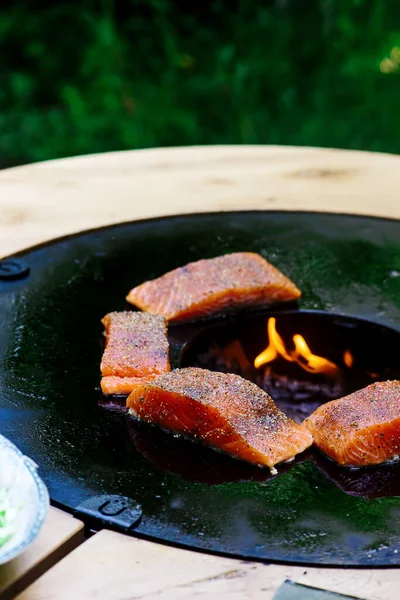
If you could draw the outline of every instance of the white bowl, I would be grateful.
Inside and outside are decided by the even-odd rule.
[[[46,487],[37,474],[37,465],[29,458],[23,455],[21,451],[5,437],[0,434],[0,564],[4,564],[22,552],[34,539],[37,535],[43,522],[49,507],[49,495]]]

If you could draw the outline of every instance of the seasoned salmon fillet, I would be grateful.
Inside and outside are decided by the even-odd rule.
[[[149,376],[137,377],[128,377],[108,376],[102,377],[101,382],[101,390],[103,394],[108,395],[129,395],[137,384],[145,382],[150,381],[158,375],[147,375]]]
[[[269,395],[256,385],[236,375],[210,371],[192,367],[172,371],[136,387],[127,399],[127,406],[130,414],[138,419],[158,425],[163,428],[203,442],[232,456],[254,464],[265,465],[272,469],[278,463],[290,459],[307,448],[312,444],[312,436],[303,426],[296,423],[278,409]]]
[[[127,297],[127,301],[145,311],[163,316],[170,322],[194,319],[232,310],[248,307],[261,307],[298,299],[302,292],[282,273],[258,254],[247,252],[238,252],[210,259],[206,259],[191,263],[167,273],[156,279],[145,282],[131,290]]]
[[[321,451],[340,465],[358,467],[379,464],[388,461],[396,460],[400,454],[400,381],[389,381],[375,383],[340,399],[329,402],[321,406],[302,423],[310,431],[314,438],[315,443]]]
[[[105,348],[101,363],[101,370],[102,376],[101,387],[103,394],[121,394],[128,395],[136,385],[144,380],[148,381],[160,374],[170,371],[169,349],[166,320],[161,316],[131,311],[133,312],[113,312],[106,315],[102,320],[105,330],[106,337]]]

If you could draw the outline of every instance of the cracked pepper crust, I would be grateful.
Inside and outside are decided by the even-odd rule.
[[[278,409],[269,395],[256,385],[236,375],[209,371],[204,369],[191,367],[183,369],[178,369],[158,377],[152,381],[136,387],[127,400],[127,406],[131,415],[150,423],[156,424],[168,430],[194,438],[236,457],[255,464],[266,465],[272,469],[274,465],[294,457],[312,444],[312,435],[302,426],[297,424]]]
[[[145,311],[164,316],[168,321],[173,322],[194,319],[243,308],[268,306],[277,303],[297,300],[302,293],[285,275],[259,255],[251,252],[239,252],[190,263],[167,273],[156,279],[148,281],[132,289],[127,296],[127,301]]]
[[[345,397],[322,405],[302,423],[312,433],[315,443],[321,451],[341,465],[358,467],[379,464],[384,462],[397,460],[400,450],[400,381],[386,381],[372,384]]]
[[[169,351],[166,322],[163,317],[139,312],[111,312],[102,319],[106,335],[106,342],[101,364],[102,381],[101,386],[104,394],[129,394],[133,388],[144,376],[147,380],[170,370]]]

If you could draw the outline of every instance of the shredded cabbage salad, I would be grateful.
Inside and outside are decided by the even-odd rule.
[[[42,524],[49,505],[49,497],[46,489],[36,473],[37,466],[31,459],[25,456],[6,438],[0,434],[0,565],[4,564],[19,554],[36,536]]]
[[[32,519],[27,510],[23,509],[30,504],[30,495],[29,493],[32,488],[32,479],[25,465],[23,456],[17,452],[8,440],[0,435],[0,561],[3,552],[8,551],[10,545],[19,544],[23,539],[27,527]],[[5,547],[7,544],[7,551]]]
[[[5,488],[0,488],[0,547],[2,547],[6,542],[10,540],[15,530],[14,527],[15,512],[10,505],[9,500],[9,496]]]

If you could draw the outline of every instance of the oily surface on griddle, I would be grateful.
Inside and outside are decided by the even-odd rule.
[[[54,503],[72,510],[93,495],[108,493],[125,495],[140,503],[144,513],[135,531],[142,535],[207,550],[264,560],[333,565],[400,565],[398,547],[400,540],[400,497],[375,498],[349,494],[306,456],[273,479],[245,472],[242,464],[229,462],[225,478],[223,462],[216,465],[217,475],[213,478],[203,474],[210,465],[210,455],[195,454],[202,476],[196,479],[185,476],[185,470],[161,464],[144,452],[146,432],[134,443],[131,426],[124,415],[99,408],[99,367],[103,345],[101,318],[109,311],[126,309],[125,293],[140,283],[193,260],[241,250],[257,251],[294,281],[303,292],[301,308],[341,312],[370,319],[400,329],[400,223],[393,221],[349,216],[296,213],[245,213],[185,216],[122,225],[75,236],[22,253],[32,271],[26,280],[0,283],[0,395],[1,431],[37,462]],[[176,367],[181,347],[175,343],[171,357]]]

